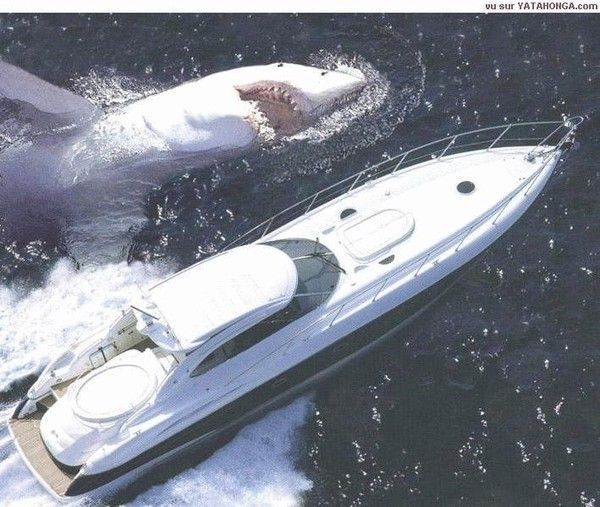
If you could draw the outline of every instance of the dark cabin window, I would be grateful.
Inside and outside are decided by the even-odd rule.
[[[292,300],[288,306],[236,336],[208,355],[193,371],[189,376],[194,377],[202,374],[217,366],[223,362],[234,357],[257,344],[264,339],[270,336],[300,316],[300,310],[296,300]]]
[[[326,301],[337,285],[340,275],[340,270],[336,269],[337,259],[326,247],[314,241],[301,239],[303,240],[280,240],[267,243],[278,248],[287,254],[293,259],[297,269],[299,278],[296,294],[287,306],[234,337],[210,354],[195,368],[190,376],[195,376],[205,373],[228,359],[232,358],[264,340],[289,324],[318,307]],[[324,256],[328,262],[324,261],[319,255]],[[215,357],[211,358],[214,353]]]
[[[297,301],[294,298],[286,307],[241,333],[223,345],[223,348],[227,358],[231,358],[248,349],[270,336],[298,318],[301,314]]]
[[[222,347],[220,347],[212,352],[202,360],[200,364],[191,372],[190,377],[194,377],[203,374],[227,360],[227,357],[224,352]]]

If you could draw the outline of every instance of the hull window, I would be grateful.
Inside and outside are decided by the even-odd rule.
[[[273,334],[300,316],[300,309],[294,299],[287,307],[239,334],[205,357],[202,361],[192,372],[189,376],[194,377],[203,374],[224,362],[247,350]]]
[[[340,219],[342,220],[356,213],[356,210],[351,208],[345,208],[340,214]]]
[[[385,265],[389,264],[394,261],[395,256],[393,255],[391,255],[379,261],[379,264]]]

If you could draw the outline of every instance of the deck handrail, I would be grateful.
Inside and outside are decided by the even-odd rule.
[[[389,272],[383,279],[379,279],[366,285],[348,299],[337,302],[331,306],[316,320],[296,331],[282,343],[272,350],[257,363],[252,364],[231,380],[229,384],[255,367],[261,362],[268,359],[282,349],[288,347],[302,337],[306,340],[313,336],[310,332],[316,328],[317,330],[332,327],[336,322],[346,307],[355,305],[357,301],[368,301],[375,302],[389,283],[397,282],[401,276],[419,277],[428,262],[438,265],[440,255],[449,249],[458,252],[472,232],[487,221],[493,220],[492,224],[496,224],[498,220],[510,202],[525,189],[524,197],[526,196],[537,179],[552,158],[548,155],[543,162],[543,166],[528,178],[515,190],[501,201],[493,208],[459,231],[430,248],[425,252],[410,258]],[[552,152],[545,152],[546,156]],[[367,294],[368,298],[363,297]]]
[[[484,151],[506,147],[536,144],[525,156],[529,159],[560,149],[571,138],[577,127],[584,120],[580,115],[561,121],[518,122],[473,130],[449,136],[415,147],[360,171],[314,193],[277,213],[244,233],[220,250],[223,251],[237,245],[244,244],[260,239],[269,233],[277,219],[288,215],[288,222],[301,216],[307,214],[318,206],[353,191],[367,182],[432,159],[441,160],[445,157],[467,151],[478,146]],[[540,136],[530,137],[510,137],[510,131],[527,127],[532,128],[546,127],[549,129]],[[495,137],[461,144],[458,142],[470,136],[478,136],[484,133],[492,133],[499,132]],[[562,134],[556,142],[550,142],[557,134]],[[425,149],[424,153],[418,156],[410,157]],[[322,196],[326,196],[322,203],[318,201]],[[326,195],[334,189],[331,195]]]

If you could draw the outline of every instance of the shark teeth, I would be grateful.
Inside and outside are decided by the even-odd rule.
[[[300,113],[300,108],[298,103],[295,99],[293,94],[287,89],[281,86],[273,85],[257,85],[239,91],[242,99],[246,100],[265,101],[288,105],[293,112],[297,114]]]

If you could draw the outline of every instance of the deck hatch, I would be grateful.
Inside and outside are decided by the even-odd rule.
[[[386,209],[350,223],[340,231],[340,238],[348,253],[358,260],[363,261],[371,260],[405,239],[412,233],[415,224],[413,215],[396,209]]]

